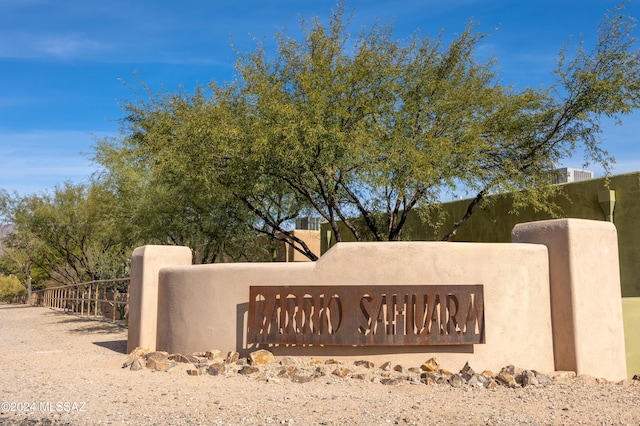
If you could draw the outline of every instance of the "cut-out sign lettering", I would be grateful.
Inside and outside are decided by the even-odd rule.
[[[393,286],[250,286],[248,343],[259,344],[294,344],[367,346],[372,345],[464,345],[485,343],[483,285],[397,285]]]

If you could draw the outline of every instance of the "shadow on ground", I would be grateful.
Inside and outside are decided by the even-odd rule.
[[[91,342],[96,345],[113,351],[122,354],[127,354],[127,340],[116,340],[112,341]]]

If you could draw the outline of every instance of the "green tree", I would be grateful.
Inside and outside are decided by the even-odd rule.
[[[206,145],[214,128],[203,113],[205,107],[203,93],[154,94],[145,89],[150,99],[139,104],[130,103],[126,105],[128,130],[130,134],[122,140],[101,140],[97,146],[94,160],[105,167],[99,179],[117,196],[119,203],[113,208],[119,222],[126,225],[126,235],[141,244],[168,244],[189,246],[193,251],[195,263],[211,263],[226,259],[243,260],[260,251],[260,245],[255,245],[256,235],[247,224],[247,209],[222,185],[201,170],[209,167],[205,160],[211,147]],[[193,151],[185,155],[186,148]]]
[[[583,148],[587,159],[607,167],[612,160],[600,145],[598,124],[601,116],[618,117],[637,108],[640,78],[639,55],[632,37],[633,20],[617,9],[602,22],[596,47],[590,51],[580,44],[571,58],[567,49],[561,51],[554,85],[547,88],[519,90],[500,84],[494,61],[479,62],[474,55],[478,43],[486,36],[469,27],[445,47],[442,37],[425,37],[418,33],[406,40],[394,40],[392,27],[377,23],[353,39],[349,37],[345,6],[340,4],[326,26],[318,19],[303,23],[302,41],[278,33],[276,53],[271,54],[260,44],[254,52],[239,54],[236,80],[225,84],[213,83],[192,93],[162,93],[125,104],[124,137],[111,148],[132,153],[130,165],[143,165],[159,175],[169,176],[192,195],[209,191],[229,202],[242,223],[287,242],[313,260],[317,257],[288,230],[292,218],[311,211],[327,220],[339,242],[342,238],[339,221],[359,240],[399,240],[409,212],[417,208],[426,221],[443,194],[464,187],[476,193],[466,213],[444,237],[450,241],[488,193],[515,192],[516,205],[531,204],[537,209],[555,210],[544,200],[558,188],[550,185],[559,160]]]
[[[10,299],[14,295],[20,293],[24,293],[25,290],[18,279],[14,276],[4,276],[0,275],[0,300],[5,300]]]
[[[45,274],[48,280],[62,284],[69,284],[93,280],[122,277],[127,275],[131,248],[123,243],[119,232],[120,227],[111,211],[116,202],[114,195],[103,186],[97,184],[83,185],[73,185],[68,183],[54,189],[52,193],[22,196],[9,194],[5,192],[0,193],[0,212],[5,221],[11,224],[12,230],[5,241],[9,251],[2,256],[7,260],[21,266],[27,283],[30,278],[30,271],[36,267]]]

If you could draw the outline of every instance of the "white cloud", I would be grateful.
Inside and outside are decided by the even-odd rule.
[[[55,35],[37,40],[37,51],[48,56],[61,57],[65,58],[79,56],[84,56],[88,54],[102,52],[107,50],[107,46],[99,42],[85,39],[79,35]]]
[[[1,31],[0,36],[0,58],[21,59],[55,58],[60,59],[70,59],[87,57],[91,57],[106,53],[112,49],[110,45],[90,39],[81,34],[29,34],[22,32]]]

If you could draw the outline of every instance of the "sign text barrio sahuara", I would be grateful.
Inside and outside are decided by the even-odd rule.
[[[463,345],[485,343],[483,285],[397,285],[393,286],[250,286],[248,343],[265,344],[353,345],[357,346],[378,345]]]

